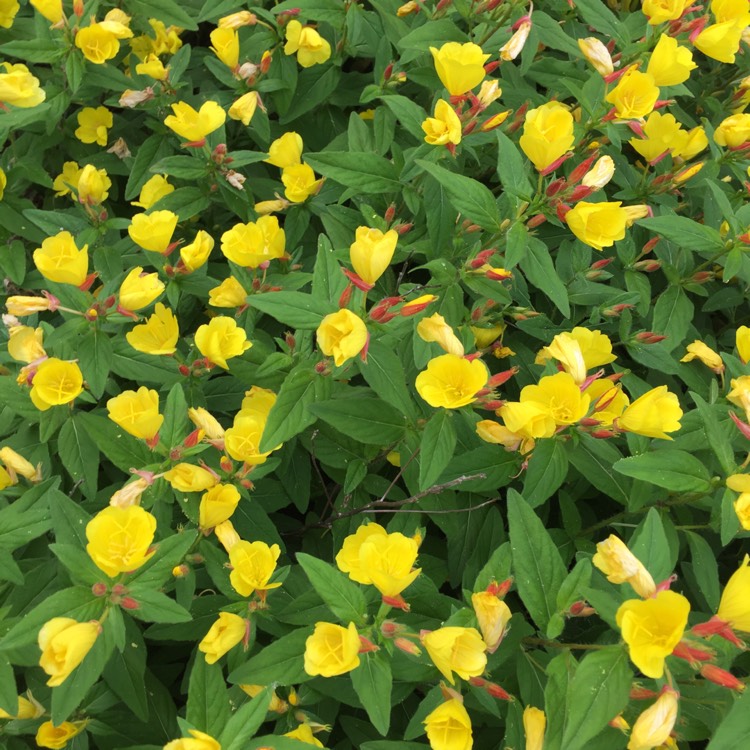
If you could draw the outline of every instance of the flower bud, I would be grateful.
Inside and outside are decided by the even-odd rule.
[[[586,59],[601,76],[608,76],[614,72],[614,67],[610,53],[606,46],[598,39],[594,37],[589,37],[578,40],[578,45],[582,53]]]

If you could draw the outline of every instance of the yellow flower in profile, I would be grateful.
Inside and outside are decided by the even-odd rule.
[[[684,415],[676,395],[668,391],[667,386],[660,386],[649,391],[628,406],[617,420],[616,425],[618,429],[652,438],[671,439],[666,433],[678,431],[681,426],[679,419]]]
[[[0,448],[0,462],[3,463],[10,474],[14,484],[17,477],[14,475],[19,475],[33,482],[37,482],[41,480],[41,474],[40,467],[35,467],[26,459],[11,448],[7,446]]]
[[[323,743],[314,737],[312,729],[308,724],[302,723],[296,729],[286,733],[282,736],[291,738],[299,741],[308,744],[318,747],[324,747]]]
[[[417,325],[417,333],[421,339],[427,342],[435,342],[447,353],[461,357],[465,354],[463,345],[459,338],[457,337],[452,328],[438,312],[419,321]]]
[[[534,449],[535,440],[527,434],[513,432],[506,426],[492,420],[481,420],[476,425],[476,433],[482,440],[491,444],[502,445],[508,451],[514,451],[519,450],[523,455]],[[554,433],[554,423],[550,420],[552,427],[552,433]],[[515,406],[522,406],[520,403]]]
[[[42,243],[41,247],[36,249],[33,254],[34,264],[42,275],[49,281],[77,286],[83,284],[87,277],[89,260],[88,255],[88,245],[78,248],[72,235],[67,231],[63,231],[54,236],[46,238]]]
[[[110,179],[105,169],[97,169],[92,165],[86,165],[79,173],[76,185],[76,190],[79,202],[91,206],[98,206],[106,200],[109,194],[108,191],[112,184]]]
[[[38,718],[46,713],[45,709],[34,699],[30,700],[22,696],[18,696],[18,707],[15,713],[11,714],[0,708],[0,719],[10,720],[15,719],[33,719]],[[31,696],[31,692],[27,693]]]
[[[687,353],[679,362],[689,362],[698,359],[715,373],[719,374],[724,371],[724,365],[720,355],[700,340],[696,340],[687,346]]]
[[[31,6],[52,24],[57,25],[63,20],[64,14],[62,0],[30,0]]]
[[[629,649],[630,659],[646,676],[656,679],[663,677],[665,658],[671,654],[683,636],[690,609],[690,603],[684,596],[669,590],[659,592],[651,598],[643,600],[628,600],[619,607],[616,614],[616,622]]]
[[[447,101],[441,99],[435,104],[434,115],[424,120],[421,127],[425,134],[425,142],[431,145],[443,145],[452,144],[457,145],[461,142],[462,132],[462,124],[454,109]]]
[[[692,0],[643,0],[642,12],[649,18],[649,25],[658,25],[667,21],[679,19],[687,8],[692,4]]]
[[[169,355],[174,354],[179,336],[178,321],[172,311],[161,303],[156,303],[154,312],[145,323],[137,325],[126,334],[126,339],[132,348],[141,352],[154,355]]]
[[[55,309],[48,297],[35,297],[14,295],[6,298],[5,302],[7,313],[17,317],[24,317],[39,312]]]
[[[223,439],[224,435],[224,430],[220,423],[204,408],[188,408],[188,417],[195,426],[203,431],[208,439],[213,440]]]
[[[484,65],[489,58],[490,54],[484,54],[480,46],[472,43],[447,42],[438,49],[434,47],[429,48],[432,55],[437,75],[452,97],[465,94],[482,82],[485,76]]]
[[[131,205],[137,206],[147,210],[155,204],[162,198],[174,191],[175,187],[169,183],[166,175],[154,175],[142,186],[138,200],[131,202]]]
[[[631,68],[621,77],[616,87],[608,93],[605,99],[614,106],[617,117],[621,119],[636,119],[644,117],[652,111],[659,97],[659,89],[656,85],[652,76],[647,73],[643,73],[635,68]]]
[[[164,420],[164,416],[159,413],[159,396],[157,392],[140,385],[137,391],[127,390],[108,400],[106,405],[109,418],[128,433],[138,438],[150,441],[155,438]]]
[[[119,306],[126,311],[136,311],[148,306],[163,293],[165,286],[159,279],[157,273],[144,273],[142,267],[136,265],[122,282],[119,291]]]
[[[74,133],[75,137],[83,143],[87,144],[95,143],[101,146],[106,146],[108,138],[108,129],[112,128],[113,124],[113,114],[105,107],[101,106],[96,108],[84,107],[77,115],[77,121],[79,126]]]
[[[65,721],[55,727],[52,721],[47,721],[41,724],[38,729],[36,735],[35,740],[38,747],[47,748],[51,750],[60,750],[66,746],[71,739],[81,733],[89,721],[85,721],[71,722]]]
[[[380,278],[389,266],[395,252],[398,240],[398,233],[394,230],[389,230],[384,233],[380,229],[361,226],[355,230],[355,240],[350,246],[349,256],[355,273],[366,283],[372,285]]]
[[[507,604],[491,591],[480,591],[472,594],[471,601],[488,653],[494,653],[497,649],[505,636],[512,614]]]
[[[750,327],[742,325],[738,328],[735,335],[735,343],[739,358],[745,365],[750,359]]]
[[[226,117],[224,109],[216,102],[210,100],[203,103],[198,111],[185,102],[178,102],[171,105],[173,113],[165,118],[164,123],[170,129],[189,143],[199,143],[224,124]]]
[[[594,412],[591,416],[605,426],[613,424],[614,420],[619,418],[630,403],[628,396],[624,393],[621,386],[606,378],[601,378],[594,381],[584,390],[584,394],[588,395]]]
[[[632,728],[627,750],[653,750],[653,748],[665,748],[676,721],[678,710],[678,692],[666,686],[654,704],[640,714],[636,720]]]
[[[123,508],[110,506],[97,513],[86,526],[87,552],[98,568],[111,578],[138,569],[156,552],[151,548],[157,523],[154,516],[138,505],[133,505]]]
[[[720,62],[733,64],[740,47],[744,25],[733,20],[729,20],[722,23],[713,24],[705,27],[693,41],[694,46],[707,56]]]
[[[117,55],[120,49],[120,43],[118,37],[118,32],[106,26],[102,23],[97,23],[92,21],[90,25],[79,29],[75,36],[75,44],[81,51],[86,59],[94,64],[103,64]],[[133,36],[131,32],[125,36]],[[127,27],[121,27],[128,31]]]
[[[192,272],[203,266],[208,260],[215,244],[214,239],[204,230],[199,230],[191,243],[180,247],[180,257],[184,266],[188,271]]]
[[[358,355],[366,345],[368,338],[368,332],[365,324],[359,316],[344,308],[335,313],[332,313],[324,317],[317,329],[316,336],[319,349],[325,356],[332,356],[337,367]]]
[[[198,650],[205,654],[206,664],[214,664],[230,650],[244,639],[248,630],[249,622],[235,614],[227,612],[220,612],[218,618],[198,645]]]
[[[732,390],[727,394],[727,398],[731,403],[744,409],[746,413],[750,414],[750,376],[740,376],[742,377],[732,379],[730,383]]]
[[[543,750],[545,730],[546,730],[546,715],[542,710],[532,706],[527,706],[524,710],[522,719],[525,735],[525,750]]]
[[[241,307],[245,305],[247,300],[248,293],[241,284],[234,276],[230,276],[223,281],[220,285],[209,290],[209,305],[216,307],[227,308]]]
[[[689,48],[678,44],[677,40],[667,34],[662,34],[650,57],[646,73],[651,75],[656,86],[671,86],[683,83],[689,79],[691,71],[697,67],[693,60],[692,53]]]
[[[239,28],[245,26],[257,24],[257,16],[249,11],[237,11],[239,12],[232,13],[219,19],[218,26],[224,28]]]
[[[237,68],[239,63],[239,55],[240,51],[239,36],[236,30],[226,27],[218,27],[210,33],[211,50],[223,64],[233,70]]]
[[[8,471],[4,467],[0,465],[0,490],[3,490],[18,483],[17,476],[14,481],[14,479]],[[0,719],[2,716],[0,713]]]
[[[246,127],[250,124],[257,107],[259,100],[257,92],[251,91],[238,98],[231,106],[228,111],[229,118],[242,122]]]
[[[63,164],[62,172],[55,179],[53,183],[53,187],[56,196],[63,196],[71,193],[72,190],[77,192],[78,181],[82,170],[76,161],[68,161]]]
[[[459,699],[452,698],[439,706],[424,718],[423,722],[431,750],[471,750],[473,745],[472,725],[468,713]]]
[[[43,330],[41,327],[35,328],[28,326],[13,325],[9,329],[9,339],[7,345],[9,355],[14,359],[28,364],[46,356],[46,352],[43,345]]]
[[[372,584],[372,579],[368,569],[362,565],[360,553],[363,544],[374,537],[387,537],[387,531],[377,523],[365,523],[358,527],[357,531],[344,539],[341,549],[337,554],[335,559],[337,566],[342,572],[347,573],[351,580],[364,584]]]
[[[689,160],[708,147],[708,138],[704,129],[699,125],[687,132],[687,139],[684,145],[678,148],[673,148],[674,155],[684,160]],[[702,168],[703,164],[695,164],[689,169],[679,174],[675,179],[679,182],[683,182],[689,179],[696,174]]]
[[[605,44],[597,38],[593,37],[578,39],[578,45],[580,50],[586,59],[601,76],[607,76],[614,72],[614,67],[610,52]]]
[[[10,105],[21,108],[32,108],[42,103],[46,97],[46,93],[40,86],[40,82],[29,70],[25,65],[20,63],[14,64],[5,62],[0,65],[0,81],[0,102],[6,105]]]
[[[331,48],[329,42],[325,39],[313,28],[309,26],[303,26],[297,19],[293,19],[287,23],[285,30],[286,41],[284,51],[286,55],[296,54],[298,63],[304,68],[325,62],[331,57]]]
[[[61,685],[80,664],[92,648],[101,630],[99,623],[95,621],[82,623],[68,617],[55,617],[44,624],[38,634],[38,643],[41,653],[39,664],[49,677],[46,685],[53,687]]]
[[[285,232],[279,225],[278,219],[274,216],[261,216],[254,222],[236,224],[221,236],[221,250],[227,259],[240,266],[248,268],[256,268],[265,262],[283,257],[285,253]]]
[[[538,384],[525,386],[522,390],[520,396],[520,403],[525,404],[530,402],[543,408],[559,427],[574,424],[586,415],[590,402],[589,396],[582,394],[578,385],[571,374],[564,372],[559,372],[554,375],[541,378]]]
[[[539,107],[529,110],[526,114],[524,122],[523,133],[519,141],[520,147],[538,171],[543,171],[568,152],[575,142],[573,115],[565,106],[556,101],[551,101]]]
[[[212,363],[224,369],[228,369],[227,360],[241,355],[251,347],[252,343],[247,340],[247,335],[244,329],[238,326],[236,321],[232,318],[224,316],[213,317],[208,324],[201,325],[197,330],[195,336],[195,344],[202,355]]]
[[[165,67],[157,55],[149,53],[143,62],[137,64],[135,69],[137,74],[142,75],[146,75],[160,81],[164,81],[168,78],[169,72],[169,66]]]
[[[750,141],[750,114],[744,113],[739,113],[726,118],[719,124],[714,133],[714,140],[718,145],[731,148],[735,148],[744,144]]]
[[[31,390],[29,395],[35,407],[41,411],[45,411],[54,406],[70,403],[83,392],[83,376],[77,363],[64,361],[53,357],[47,359],[40,363],[33,377]]]
[[[168,743],[164,746],[163,750],[222,750],[219,742],[208,734],[194,729],[190,729],[189,733],[192,737],[174,740]]]
[[[210,489],[218,483],[218,479],[216,475],[207,469],[196,465],[182,462],[176,465],[171,469],[163,474],[164,478],[173,488],[179,492],[199,492]]]
[[[210,529],[227,520],[232,516],[241,498],[240,493],[234,485],[228,484],[216,484],[202,495],[199,508],[199,524],[201,529]]]
[[[452,409],[463,407],[475,401],[477,392],[484,388],[489,378],[489,373],[485,364],[479,359],[469,360],[454,354],[445,354],[432,359],[428,362],[427,369],[418,374],[415,385],[420,396],[431,406]]]
[[[477,349],[486,349],[502,335],[505,329],[505,325],[501,324],[488,327],[469,326],[474,338]]]
[[[308,675],[315,676],[331,677],[341,675],[358,667],[360,663],[358,654],[360,647],[360,639],[355,625],[352,621],[346,628],[335,624],[323,622],[317,622],[313,633],[306,641],[304,656],[304,670]]]
[[[592,562],[606,576],[608,581],[616,584],[629,583],[639,596],[646,598],[651,597],[656,591],[655,581],[645,567],[629,549],[621,539],[614,535],[610,535],[606,540],[597,544],[597,551],[593,557]]]
[[[659,112],[651,112],[642,128],[645,138],[632,138],[628,141],[634,149],[649,162],[653,162],[667,152],[671,152],[676,155],[680,153],[687,147],[689,135],[676,120],[672,114],[663,114]]]
[[[303,139],[295,132],[291,131],[284,134],[272,142],[269,148],[269,157],[265,162],[282,169],[301,163],[301,157],[303,149]]]
[[[750,556],[745,555],[742,564],[732,575],[724,588],[717,613],[717,617],[723,621],[728,623],[735,629],[743,632],[750,633]]]
[[[449,626],[440,628],[423,635],[421,640],[434,664],[451,684],[455,685],[454,672],[464,680],[481,675],[486,668],[487,658],[485,653],[486,645],[480,633],[474,628],[470,628]]]
[[[628,224],[628,214],[619,201],[613,202],[590,203],[585,201],[580,201],[574,208],[567,212],[565,219],[571,231],[580,241],[600,252],[604,247],[609,247],[625,237],[625,231]]]
[[[167,254],[178,220],[178,215],[167,209],[150,213],[140,213],[133,216],[128,231],[129,236],[137,245],[146,250],[163,254]]]
[[[542,348],[535,359],[535,364],[542,364],[550,358],[555,359],[567,373],[571,375],[577,384],[582,384],[587,376],[587,370],[579,342],[567,334],[557,334],[548,346]]]
[[[386,597],[396,597],[416,579],[422,570],[413,568],[420,547],[415,539],[397,532],[385,535],[371,534],[361,545],[359,551],[359,567],[364,571],[381,594]]]
[[[310,166],[301,162],[300,164],[290,166],[283,169],[281,179],[285,189],[284,196],[292,203],[303,203],[311,196],[316,194],[320,188],[322,180],[318,179]]]
[[[277,544],[269,545],[261,541],[249,542],[241,540],[232,546],[229,552],[229,559],[232,570],[230,574],[230,583],[237,593],[245,597],[251,596],[255,591],[264,592],[281,586],[281,582],[269,583],[270,579],[275,571],[280,549]]]

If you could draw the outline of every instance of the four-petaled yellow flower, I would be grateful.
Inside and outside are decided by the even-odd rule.
[[[336,624],[321,622],[317,622],[313,633],[306,641],[304,656],[304,669],[307,674],[313,676],[320,675],[324,677],[331,677],[344,674],[358,667],[360,663],[359,652],[361,643],[355,624],[350,622],[347,628]]]
[[[88,622],[82,623],[68,617],[57,617],[48,621],[40,630],[38,636],[38,644],[41,651],[40,665],[49,677],[46,684],[51,687],[59,686],[65,681],[91,650],[100,632],[101,628],[98,622]]]
[[[462,124],[454,109],[447,101],[441,99],[435,104],[434,117],[428,117],[422,124],[422,129],[425,134],[425,142],[431,145],[445,145],[450,144],[457,145],[461,142],[462,130]]]
[[[671,86],[683,83],[689,79],[691,71],[697,67],[693,60],[692,54],[689,48],[678,44],[677,40],[666,34],[662,34],[651,55],[647,69],[647,73],[652,76],[655,85],[659,87],[664,86]]]
[[[269,147],[269,157],[265,162],[282,169],[301,163],[301,157],[303,149],[303,139],[295,132],[289,131],[273,141]]]
[[[668,21],[679,19],[687,8],[692,4],[692,0],[643,0],[642,12],[649,18],[649,25],[658,25]]]
[[[574,126],[574,119],[570,111],[562,104],[556,101],[551,101],[539,107],[529,110],[526,114],[524,122],[523,133],[520,138],[519,145],[538,171],[543,171],[552,165],[569,151],[574,144],[575,138],[573,130]]]
[[[421,640],[434,664],[451,684],[455,684],[454,672],[464,680],[479,676],[484,672],[487,663],[486,650],[486,645],[480,633],[474,628],[450,626],[440,628],[423,635]]]
[[[616,421],[616,425],[619,429],[652,438],[671,439],[666,433],[678,431],[681,427],[680,420],[683,414],[676,395],[668,391],[667,386],[660,386],[650,390],[628,406]]]
[[[384,597],[397,598],[418,576],[421,570],[414,568],[419,546],[414,538],[396,532],[385,535],[372,534],[360,545],[358,566],[360,570],[365,571],[370,581]]]
[[[511,610],[506,603],[491,591],[482,591],[471,594],[471,601],[483,639],[486,645],[486,650],[490,653],[494,653],[502,641],[508,628],[508,624],[512,616]]]
[[[0,89],[0,103],[21,108],[32,108],[42,103],[46,97],[46,93],[40,86],[39,80],[31,74],[26,65],[20,63],[14,64],[3,62],[0,66]]]
[[[51,357],[40,363],[33,377],[31,390],[29,395],[35,407],[41,411],[45,411],[54,406],[70,403],[83,392],[83,376],[77,363],[65,361]]]
[[[687,352],[685,356],[681,358],[680,362],[689,362],[697,359],[714,372],[720,374],[725,370],[724,365],[720,355],[700,340],[696,340],[687,346]]]
[[[269,582],[276,569],[276,565],[280,552],[279,546],[275,544],[269,545],[261,541],[250,542],[241,540],[232,546],[229,552],[229,561],[232,568],[230,575],[230,583],[237,593],[245,597],[250,597],[256,590],[262,594],[267,591],[281,586],[280,582],[273,583]]]
[[[150,441],[155,438],[164,420],[164,416],[159,413],[159,396],[157,391],[141,386],[137,391],[127,390],[108,400],[107,407],[109,418],[128,433],[138,438]]]
[[[214,239],[204,230],[199,230],[191,243],[180,247],[180,256],[182,263],[187,270],[192,272],[203,266],[208,260],[215,244]]]
[[[240,493],[234,485],[228,484],[216,484],[202,495],[199,510],[199,524],[202,529],[210,529],[227,520],[231,517],[240,501]]]
[[[156,303],[153,313],[145,323],[137,325],[124,336],[132,348],[141,352],[154,355],[169,355],[174,354],[179,337],[179,330],[177,318],[172,311],[161,303]]]
[[[452,328],[438,312],[432,315],[424,318],[417,325],[417,333],[421,339],[427,342],[435,342],[446,352],[461,357],[465,354],[461,340],[457,337]]]
[[[395,252],[398,240],[398,233],[394,230],[389,230],[385,233],[376,228],[361,226],[355,231],[355,240],[350,246],[350,260],[355,272],[366,284],[373,285],[382,275],[389,266]]]
[[[131,202],[131,205],[137,206],[147,210],[157,203],[160,199],[174,191],[175,187],[169,183],[166,175],[154,175],[142,186],[138,200]]]
[[[108,129],[112,128],[113,124],[113,114],[105,107],[101,106],[96,108],[84,107],[77,115],[77,120],[79,127],[75,130],[74,134],[82,143],[87,144],[95,143],[100,146],[106,146],[108,138]]]
[[[46,279],[58,283],[80,286],[87,279],[89,261],[88,252],[88,244],[79,249],[70,231],[62,231],[56,235],[47,238],[42,242],[41,247],[36,249],[33,254],[34,263],[39,271]]]
[[[469,715],[462,702],[456,698],[452,698],[439,706],[424,718],[423,722],[429,743],[432,750],[471,750],[473,743],[472,727]]]
[[[475,402],[477,392],[484,388],[489,378],[489,373],[485,364],[479,359],[469,360],[454,354],[445,354],[432,359],[428,363],[427,368],[417,376],[415,384],[419,395],[431,406],[453,409],[462,407]]]
[[[78,174],[75,187],[79,203],[91,206],[98,206],[107,199],[112,182],[105,169],[98,169],[89,164],[82,168]]]
[[[365,324],[359,316],[344,308],[336,312],[325,316],[318,327],[316,334],[318,346],[323,354],[327,356],[333,356],[336,367],[343,365],[347,361],[357,356],[364,348],[368,340],[368,332]]]
[[[274,216],[260,216],[257,221],[244,224],[236,224],[221,236],[221,250],[227,259],[239,266],[250,268],[256,268],[262,264],[274,259],[282,258],[285,253],[285,232],[279,225],[278,219]]]
[[[210,33],[211,49],[220,61],[233,70],[237,68],[239,63],[239,55],[240,51],[239,36],[236,30],[226,27],[218,27]]]
[[[292,19],[287,24],[285,30],[286,40],[284,51],[286,55],[296,54],[298,63],[304,68],[325,62],[331,57],[331,48],[329,42],[319,34],[317,30],[310,26],[303,26],[297,19]]]
[[[209,305],[216,307],[227,308],[241,307],[245,305],[247,300],[247,292],[238,280],[233,276],[229,276],[220,285],[209,290]]]
[[[482,82],[485,76],[484,65],[489,58],[490,54],[484,54],[480,46],[472,43],[447,42],[438,49],[434,47],[430,47],[436,71],[442,83],[452,96],[457,96],[465,94]]]
[[[617,85],[605,97],[606,101],[612,104],[619,119],[636,119],[644,117],[652,111],[659,97],[659,89],[655,83],[653,77],[647,73],[641,72],[635,68],[631,68],[621,77]]]
[[[208,100],[197,111],[185,102],[178,102],[171,105],[173,113],[165,118],[164,124],[179,136],[184,139],[190,144],[199,143],[224,124],[226,117],[224,109],[216,102]]]
[[[204,467],[182,462],[163,474],[164,478],[173,488],[179,492],[199,492],[210,489],[218,483],[218,476]]]
[[[128,231],[129,236],[137,245],[146,250],[167,255],[178,220],[177,214],[167,210],[162,210],[149,213],[140,213],[133,216]]]
[[[739,113],[724,119],[715,130],[714,135],[714,139],[717,144],[721,146],[732,148],[738,147],[750,141],[750,114],[746,113]]]
[[[212,363],[224,369],[228,369],[227,360],[241,355],[251,347],[252,343],[248,341],[246,331],[237,325],[236,321],[232,318],[224,316],[213,317],[208,324],[201,325],[197,330],[195,336],[195,345],[203,356]]]
[[[228,111],[229,118],[242,122],[246,127],[250,124],[257,107],[259,100],[258,93],[253,91],[245,94],[238,98],[231,106]]]
[[[292,203],[302,203],[307,200],[310,196],[317,194],[322,184],[322,180],[317,178],[312,168],[305,163],[301,163],[284,168],[282,172],[281,179],[285,189],[284,196]]]
[[[604,247],[609,247],[625,237],[625,231],[628,224],[628,215],[625,209],[621,208],[621,201],[592,203],[580,201],[574,208],[567,212],[565,219],[571,231],[580,241],[600,252]]]
[[[148,561],[155,551],[151,548],[157,523],[153,515],[138,505],[123,507],[110,506],[97,513],[86,526],[87,552],[94,563],[110,578],[136,570]]]
[[[44,333],[41,327],[34,328],[30,326],[13,325],[9,327],[9,339],[7,345],[9,355],[15,360],[27,363],[33,362],[46,356],[46,352],[43,345],[43,339]]]
[[[128,274],[121,284],[119,290],[119,304],[122,309],[131,312],[143,309],[148,306],[162,294],[165,288],[164,284],[158,277],[158,273],[144,273],[142,266],[135,266]]]
[[[198,645],[198,650],[205,654],[206,663],[214,664],[224,655],[243,640],[248,632],[248,621],[235,614],[226,612],[220,612],[218,618]]]

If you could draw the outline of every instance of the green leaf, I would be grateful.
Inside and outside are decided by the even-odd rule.
[[[393,406],[410,419],[415,418],[415,408],[406,385],[406,375],[400,358],[394,351],[381,341],[372,340],[368,348],[366,363],[360,360],[358,364],[361,373],[367,383],[379,397]]]
[[[721,592],[719,581],[719,575],[716,554],[706,540],[697,533],[690,531],[685,531],[691,555],[692,570],[699,587],[700,593],[705,599],[711,611],[716,611],[719,605]]]
[[[243,704],[230,718],[219,737],[219,744],[223,750],[244,750],[247,741],[253,737],[265,719],[271,700],[273,691],[272,687],[267,687],[251,700]]]
[[[362,152],[319,152],[305,155],[305,161],[318,173],[345,186],[369,195],[383,193],[400,193],[402,188],[396,167],[387,159],[374,153]]]
[[[129,0],[129,7],[132,12],[137,14],[144,18],[155,18],[161,21],[167,26],[173,25],[188,30],[196,30],[198,27],[196,21],[185,11],[183,7],[174,0]]]
[[[206,177],[208,173],[208,167],[204,160],[191,156],[181,155],[165,157],[149,168],[152,173],[157,174],[167,174],[182,179],[202,179]]]
[[[251,657],[247,662],[231,672],[228,679],[232,684],[265,684],[292,685],[313,679],[304,670],[304,660],[305,642],[314,629],[310,627],[296,629],[288,634],[274,640],[271,644],[261,648],[260,652]]]
[[[81,483],[83,493],[88,498],[95,497],[97,489],[99,466],[99,452],[96,445],[75,415],[71,414],[61,428],[58,441],[58,452],[62,463],[73,480]]]
[[[194,658],[189,683],[186,718],[188,722],[198,729],[214,737],[218,737],[224,729],[230,714],[230,706],[225,682],[220,664],[207,665],[204,654],[197,651]]]
[[[559,589],[566,577],[566,569],[559,552],[543,523],[521,495],[511,489],[508,493],[508,519],[510,542],[513,555],[513,565],[516,585],[520,596],[532,618],[540,630],[545,630],[550,619],[556,612],[556,597]]]
[[[745,691],[735,703],[713,734],[713,736],[707,746],[706,750],[746,750],[747,738],[750,734],[750,692]]]
[[[186,555],[199,537],[199,531],[187,529],[170,536],[156,544],[156,552],[150,557],[148,561],[129,576],[129,585],[137,584],[144,587],[157,588],[164,585],[171,576],[173,568],[181,563]]]
[[[617,18],[612,11],[607,8],[601,0],[576,0],[575,8],[586,23],[594,29],[616,40],[622,45],[627,45],[630,41],[630,36],[626,25]]]
[[[634,533],[629,545],[633,553],[643,564],[657,583],[666,579],[672,572],[673,565],[671,560],[669,545],[659,511],[652,507]]]
[[[686,336],[692,321],[694,311],[694,307],[684,290],[680,287],[672,285],[667,288],[659,297],[654,305],[652,327],[653,332],[667,337],[660,345],[669,353],[680,344]]]
[[[710,405],[698,394],[690,392],[691,397],[695,403],[703,421],[704,428],[706,432],[707,441],[717,457],[724,473],[730,475],[734,473],[736,466],[734,458],[734,452],[729,434],[722,428],[717,415],[718,405]],[[725,417],[726,412],[722,409]]]
[[[62,57],[65,53],[65,47],[55,39],[42,39],[36,38],[11,41],[0,45],[0,52],[4,56],[16,57],[25,63],[51,63]]]
[[[635,479],[639,479],[674,492],[692,492],[707,493],[711,488],[711,478],[703,463],[692,455],[684,451],[672,449],[664,449],[621,459],[615,463],[613,468],[620,473]]]
[[[164,421],[159,432],[160,442],[167,448],[177,448],[190,431],[190,422],[187,415],[188,406],[182,383],[177,382],[171,388],[163,408]]]
[[[129,587],[129,595],[138,606],[127,610],[131,615],[145,622],[164,623],[174,623],[187,622],[192,619],[189,611],[184,608],[164,593],[147,588],[141,583]]]
[[[19,706],[17,688],[13,668],[5,657],[0,655],[0,709],[13,716],[17,715]]]
[[[97,398],[101,398],[111,366],[113,353],[110,339],[108,335],[102,331],[92,329],[89,334],[83,337],[77,347],[77,354],[83,375],[90,388],[93,395]]]
[[[80,414],[75,418],[82,423],[85,430],[102,453],[116,466],[127,473],[131,467],[141,468],[153,462],[154,458],[144,443],[129,435],[111,420],[89,412]]]
[[[249,296],[247,301],[250,307],[269,315],[284,324],[300,329],[316,329],[320,324],[325,316],[334,311],[333,306],[308,294],[295,291],[280,291]]]
[[[83,549],[71,544],[64,544],[57,543],[49,545],[49,548],[65,567],[69,572],[74,583],[90,586],[101,581],[103,577],[102,573]]]
[[[424,429],[420,443],[420,456],[419,487],[421,491],[434,485],[453,456],[457,439],[452,420],[454,415],[446,409],[439,409],[427,423]]]
[[[131,200],[138,195],[143,185],[152,176],[149,168],[161,158],[167,156],[170,152],[169,139],[159,133],[150,136],[138,147],[133,164],[130,169],[130,174],[125,189],[125,200]]]
[[[671,215],[640,219],[638,225],[654,232],[683,248],[696,251],[700,251],[712,254],[724,250],[724,243],[719,232],[713,228],[699,223],[686,217]]]
[[[568,457],[570,462],[584,478],[598,490],[626,507],[630,501],[631,485],[630,481],[613,469],[613,463],[622,458],[621,454],[614,446],[607,442],[583,435],[578,445],[568,444]]]
[[[341,77],[341,72],[339,68],[333,65],[327,67],[322,73],[318,70],[312,68],[301,71],[298,77],[295,95],[291,100],[291,104],[287,111],[282,113],[279,122],[283,125],[288,124],[306,114],[326,101],[339,85]],[[308,162],[308,154],[304,160]]]
[[[351,672],[352,685],[374,727],[382,736],[386,736],[390,725],[392,680],[390,660],[379,652],[372,652],[360,655],[360,666]]]
[[[309,407],[311,412],[347,436],[366,444],[385,446],[397,442],[403,435],[406,423],[405,417],[396,409],[380,399],[357,396],[313,404]]]
[[[518,197],[526,199],[531,197],[534,191],[527,175],[528,168],[527,163],[515,143],[504,133],[498,128],[496,135],[498,148],[497,165],[497,172],[503,187],[506,192]]]
[[[537,239],[531,238],[528,243],[527,252],[519,262],[519,266],[530,283],[542,291],[555,305],[566,318],[570,316],[570,307],[567,290],[560,278],[554,266],[549,250],[545,244]]]
[[[553,495],[565,480],[568,470],[568,457],[562,441],[554,439],[546,439],[538,441],[528,465],[524,480],[523,495],[531,507],[536,507]]]
[[[303,569],[313,587],[334,615],[346,625],[351,621],[360,626],[364,624],[364,617],[367,609],[364,595],[358,585],[351,580],[333,566],[319,559],[300,552],[296,554],[296,559]]]
[[[198,187],[183,187],[177,189],[163,197],[149,209],[149,212],[164,210],[168,210],[177,214],[181,222],[188,220],[204,212],[210,205],[210,200]]]
[[[326,300],[333,305],[337,304],[340,297],[347,285],[347,281],[342,269],[334,255],[330,240],[323,234],[319,234],[317,252],[313,274],[312,287],[312,296],[316,299]]]
[[[149,714],[149,707],[144,680],[147,656],[147,649],[139,627],[129,618],[124,618],[125,634],[125,645],[122,652],[116,649],[105,667],[103,673],[103,679],[110,689],[144,722],[148,720]]]

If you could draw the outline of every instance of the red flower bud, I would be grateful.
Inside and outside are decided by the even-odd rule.
[[[104,596],[107,592],[107,585],[101,582],[99,582],[92,585],[92,594],[97,597]]]
[[[123,598],[120,602],[120,606],[127,610],[134,610],[139,609],[140,605],[134,598],[128,596]]]
[[[706,664],[701,667],[700,673],[704,678],[720,686],[725,687],[740,692],[745,691],[746,685],[732,674],[726,670],[712,664]]]

